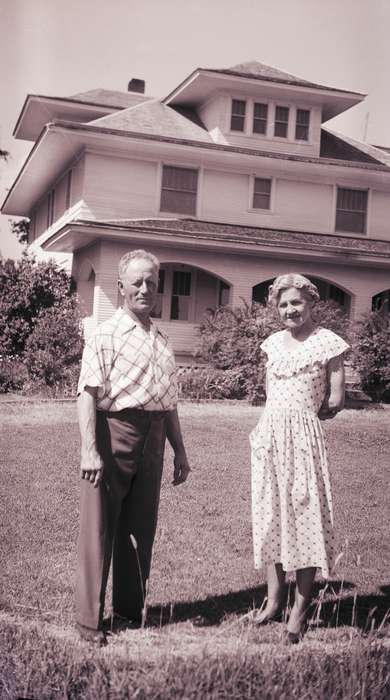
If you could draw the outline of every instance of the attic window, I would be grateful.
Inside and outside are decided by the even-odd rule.
[[[231,126],[231,130],[244,132],[245,121],[246,102],[242,100],[234,100],[233,98],[232,103]]]
[[[288,133],[289,107],[276,106],[275,113],[274,136],[279,137],[286,138]]]
[[[310,110],[297,109],[296,117],[295,140],[308,140],[309,136]]]
[[[163,166],[162,182],[160,211],[167,212],[185,214],[196,215],[197,184],[198,176],[197,170],[168,166]]]
[[[253,133],[266,134],[267,124],[268,108],[268,104],[254,103],[253,126]]]
[[[357,233],[366,233],[366,228],[368,194],[367,190],[360,190],[341,188],[337,188],[336,221],[336,230]]]

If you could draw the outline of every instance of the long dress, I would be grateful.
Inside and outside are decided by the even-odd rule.
[[[277,332],[268,337],[261,347],[267,354],[267,401],[259,422],[250,434],[252,461],[252,518],[255,569],[279,562],[286,572],[307,567],[320,567],[325,578],[329,576],[334,560],[333,516],[331,491],[326,450],[321,423],[317,415],[327,391],[327,364],[330,359],[344,353],[349,347],[345,341],[333,332],[319,327],[295,349],[287,349],[285,343],[287,330]]]

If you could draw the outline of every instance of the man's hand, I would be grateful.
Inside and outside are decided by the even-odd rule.
[[[97,452],[93,451],[89,451],[85,453],[82,452],[80,469],[81,471],[81,478],[87,480],[96,488],[100,482],[102,478],[103,472],[103,464],[102,460],[100,456]]]
[[[174,470],[173,485],[178,485],[185,482],[188,476],[190,469],[185,451],[176,451],[174,458]]]

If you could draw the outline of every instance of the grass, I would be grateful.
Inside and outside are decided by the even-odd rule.
[[[97,652],[77,640],[73,628],[73,600],[75,551],[78,523],[78,459],[79,441],[74,403],[27,402],[0,404],[1,503],[0,542],[2,577],[0,624],[0,697],[70,698],[169,698],[289,698],[293,697],[318,698],[386,698],[390,693],[389,677],[390,645],[386,615],[390,607],[388,519],[388,461],[390,435],[389,410],[346,411],[324,425],[328,440],[340,558],[334,579],[326,586],[318,580],[313,622],[298,650],[285,647],[282,643],[283,626],[276,623],[258,631],[241,619],[249,609],[261,604],[265,591],[264,580],[253,570],[250,513],[250,475],[248,436],[261,410],[244,404],[183,404],[180,412],[193,473],[186,485],[172,487],[172,453],[167,449],[160,512],[148,598],[148,626],[144,630],[126,631],[112,638],[107,648]]]

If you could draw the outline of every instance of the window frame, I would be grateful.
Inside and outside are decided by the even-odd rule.
[[[246,134],[246,128],[248,112],[248,99],[244,99],[232,97],[231,100],[230,119],[230,123],[229,127],[231,132],[235,134],[237,133],[242,134]],[[234,118],[239,118],[243,120],[242,127],[244,128],[240,129],[233,128],[232,124]],[[242,103],[244,106],[244,113],[242,114],[234,112],[234,103]]]
[[[165,214],[175,214],[179,216],[191,216],[198,217],[199,188],[200,176],[199,168],[168,163],[161,163],[160,176],[159,201],[158,212]],[[196,188],[193,192],[192,190],[178,189],[172,187],[164,186],[164,169],[169,169],[179,171],[188,171],[196,174]],[[163,208],[163,192],[165,191],[190,194],[194,195],[194,203],[193,210],[189,211],[180,211],[176,208]]]
[[[311,110],[306,108],[300,107],[296,107],[295,116],[295,130],[294,137],[295,141],[309,143],[310,141],[311,117]],[[298,122],[298,112],[306,112],[308,115],[308,124],[303,124]],[[302,127],[307,129],[307,138],[301,138],[297,136],[297,127]]]
[[[273,133],[273,138],[285,140],[289,140],[289,134],[291,114],[291,106],[281,104],[275,102],[274,107]],[[287,110],[287,121],[282,121],[279,119],[277,119],[277,110],[280,109]],[[276,131],[277,124],[284,124],[286,127],[286,135],[277,134]]]
[[[257,213],[272,214],[274,210],[274,202],[276,182],[276,178],[272,177],[263,176],[258,174],[253,174],[250,176],[249,199],[249,205],[248,210],[252,213]],[[270,181],[269,208],[265,209],[258,207],[254,207],[255,183],[256,180],[266,180]]]
[[[368,188],[354,187],[336,184],[334,188],[334,229],[335,233],[354,236],[358,235],[367,237],[369,228],[370,196],[371,190]],[[364,222],[364,230],[360,231],[344,229],[338,227],[337,217],[339,210],[337,203],[338,200],[339,190],[346,190],[352,192],[362,192],[366,193],[366,208],[364,214],[365,215]],[[350,210],[342,209],[341,211],[352,213],[360,213],[364,210]]]

